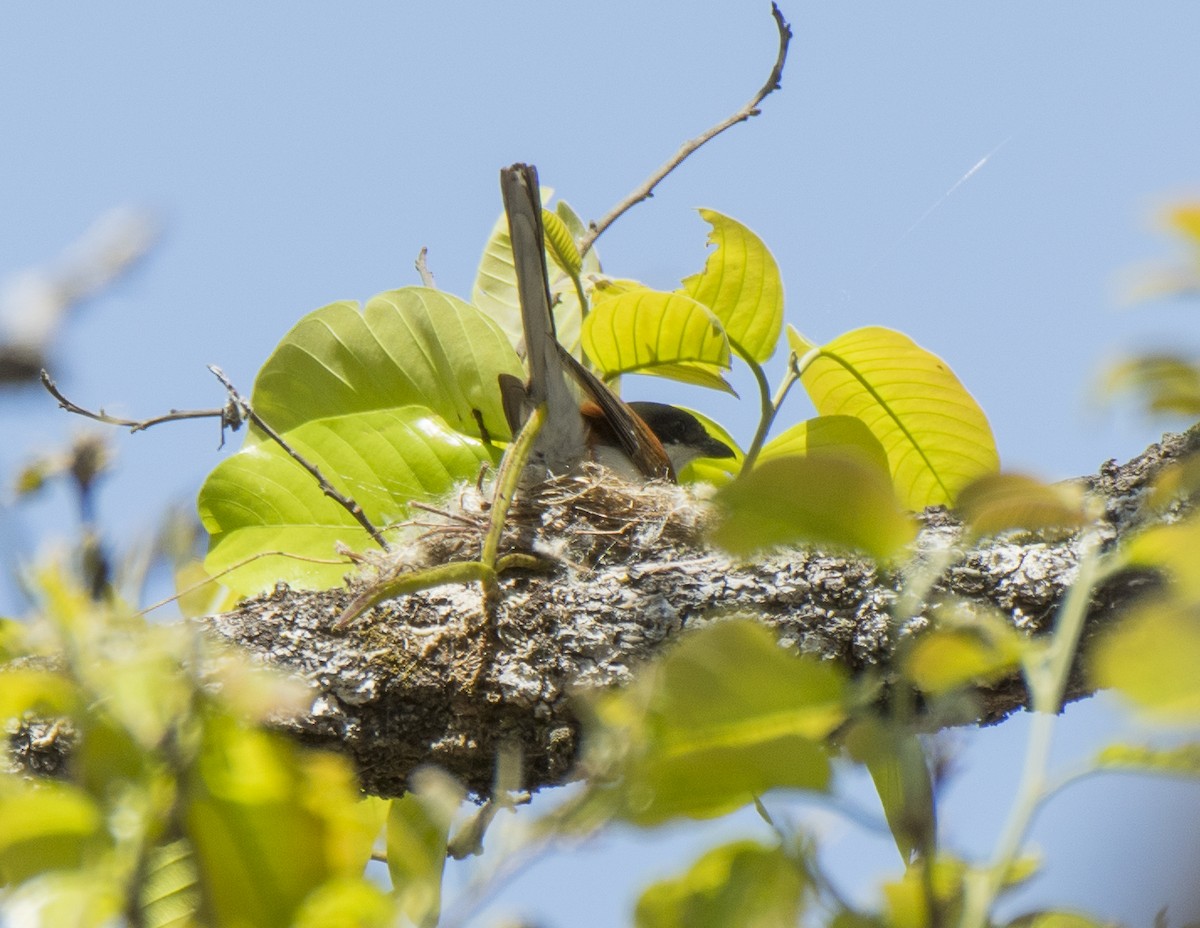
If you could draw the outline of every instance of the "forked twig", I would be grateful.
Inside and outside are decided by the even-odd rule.
[[[356,501],[337,490],[325,477],[319,468],[290,446],[282,436],[266,423],[240,395],[221,369],[213,364],[207,367],[226,389],[231,399],[241,410],[244,416],[262,431],[316,480],[323,494],[342,506],[369,534],[382,549],[390,551],[390,547],[380,531],[371,522],[361,507]]]
[[[40,378],[44,387],[58,402],[61,409],[106,424],[129,428],[130,432],[137,432],[165,422],[203,418],[220,418],[222,430],[222,447],[224,443],[224,431],[226,427],[233,431],[238,431],[244,420],[241,407],[231,398],[224,407],[218,409],[196,410],[171,410],[166,414],[140,420],[123,419],[106,414],[102,408],[97,413],[79,406],[65,397],[44,368],[40,373]]]
[[[131,420],[108,415],[102,411],[95,412],[82,407],[65,397],[45,370],[41,370],[41,383],[65,411],[106,424],[129,428],[133,433],[164,422],[201,418],[221,418],[223,446],[225,427],[235,431],[248,419],[310,474],[317,482],[322,493],[344,508],[384,550],[391,550],[380,530],[373,525],[357,502],[337,490],[325,477],[319,468],[290,446],[287,441],[261,418],[238,392],[220,368],[209,364],[209,369],[226,389],[230,400],[220,409],[176,411],[142,420]]]
[[[579,244],[580,253],[585,255],[600,235],[623,214],[635,205],[652,196],[654,188],[696,150],[734,125],[760,113],[758,106],[768,95],[779,88],[792,33],[777,4],[772,2],[772,12],[779,34],[779,47],[776,61],[767,80],[747,104],[725,119],[698,136],[685,142],[672,157],[661,166],[630,194],[599,221],[591,223],[589,231],[584,235]]]

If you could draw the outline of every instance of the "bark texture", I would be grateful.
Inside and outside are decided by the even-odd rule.
[[[568,536],[556,570],[548,573],[514,572],[502,578],[502,596],[486,616],[478,584],[441,587],[383,602],[341,634],[332,627],[353,591],[299,592],[280,586],[273,594],[245,602],[236,611],[204,619],[210,631],[269,663],[287,668],[314,684],[317,694],[308,713],[279,723],[302,739],[348,753],[360,767],[365,789],[381,796],[400,794],[412,769],[426,762],[440,765],[479,793],[487,793],[500,747],[519,746],[529,789],[560,782],[570,773],[580,731],[571,698],[574,691],[620,684],[688,628],[729,615],[754,614],[778,631],[782,644],[837,661],[856,672],[871,668],[886,674],[900,640],[927,625],[925,604],[898,628],[888,612],[905,577],[883,574],[871,563],[798,549],[743,563],[707,549],[699,542],[705,510],[674,490],[654,502],[662,517],[618,528],[612,513],[575,495],[511,544],[522,547]],[[1046,631],[1077,568],[1077,540],[1013,536],[981,544],[960,553],[938,579],[928,600],[947,593],[1001,610],[1022,633]],[[1200,433],[1167,437],[1124,466],[1111,461],[1082,483],[1104,502],[1106,544],[1112,545],[1143,520],[1143,497],[1156,474],[1200,445]],[[1087,634],[1095,634],[1132,598],[1157,582],[1152,575],[1129,573],[1095,592]],[[917,560],[907,570],[961,541],[961,527],[944,509],[926,511]],[[1018,678],[978,694],[977,721],[995,721],[1024,706],[1026,694]],[[1075,679],[1068,697],[1087,695],[1084,681]]]

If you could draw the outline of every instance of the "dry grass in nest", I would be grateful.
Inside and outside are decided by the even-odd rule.
[[[699,547],[710,508],[695,489],[658,481],[644,484],[626,482],[601,465],[588,463],[577,474],[553,478],[519,491],[508,516],[499,554],[529,553],[580,568],[653,556],[666,551]],[[494,488],[492,480],[463,488],[442,507],[416,506],[423,514],[409,524],[423,531],[413,542],[370,562],[382,573],[396,574],[410,569],[478,558],[488,526]]]

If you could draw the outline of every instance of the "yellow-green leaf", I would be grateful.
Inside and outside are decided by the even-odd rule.
[[[900,506],[886,474],[857,456],[831,452],[803,457],[775,458],[718,491],[717,500],[722,514],[712,536],[719,545],[739,555],[763,549],[802,542],[830,548],[855,550],[881,560],[889,559],[915,538],[917,527],[911,515]]]
[[[1107,393],[1132,392],[1139,394],[1149,412],[1159,414],[1171,414],[1193,419],[1200,417],[1200,367],[1191,359],[1169,354],[1149,354],[1123,361],[1111,367],[1106,374],[1104,386]]]
[[[1115,688],[1136,704],[1154,714],[1174,719],[1194,721],[1200,718],[1200,682],[1197,677],[1197,669],[1200,665],[1200,609],[1168,599],[1140,606],[1114,629],[1103,637],[1091,652],[1090,665],[1091,677],[1097,686]]]
[[[258,373],[252,399],[255,410],[276,432],[286,432],[312,420],[418,405],[432,409],[456,431],[479,438],[484,429],[493,440],[507,440],[509,433],[496,382],[501,373],[523,378],[525,371],[503,331],[476,308],[445,292],[420,287],[409,287],[377,294],[360,312],[354,302],[334,303],[306,315],[284,337]],[[254,430],[248,442],[266,439]]]
[[[801,378],[820,415],[852,415],[862,419],[886,449],[894,485],[904,506],[916,510],[935,504],[951,504],[962,487],[979,476],[998,470],[999,460],[991,430],[981,408],[941,359],[924,349],[901,333],[881,327],[868,327],[850,331],[823,346]]]
[[[982,627],[974,628],[959,627],[934,629],[921,635],[907,652],[904,663],[906,676],[924,692],[934,695],[939,695],[969,684],[985,684],[1009,675],[1019,667],[1023,650],[1014,635],[992,635]]]
[[[0,781],[0,884],[10,886],[49,870],[77,868],[108,844],[102,812],[93,799],[76,787],[65,783],[45,782],[33,786],[5,773]]]
[[[625,292],[596,303],[584,323],[582,341],[585,352],[599,371],[606,377],[631,372],[658,374],[660,366],[688,362],[700,362],[728,368],[730,364],[729,342],[717,317],[706,307],[687,296],[642,288]]]
[[[446,858],[449,830],[454,816],[464,797],[462,791],[449,785],[449,777],[431,774],[418,777],[417,788],[390,802],[387,826],[387,863],[399,909],[414,926],[435,925],[440,911],[442,878]]]
[[[147,928],[182,928],[199,923],[201,901],[194,859],[187,840],[176,840],[169,844],[150,849],[141,896],[142,917]]]
[[[360,802],[357,783],[346,758],[305,749],[277,733],[245,727],[226,716],[207,718],[196,768],[189,780],[183,814],[186,835],[191,839],[204,896],[216,924],[254,925],[263,928],[292,926],[306,898],[326,881],[360,877],[381,824],[377,804]]]
[[[861,420],[852,416],[833,415],[816,417],[794,425],[766,444],[763,448],[758,460],[759,465],[775,458],[806,455],[810,453],[834,451],[852,455],[859,454],[865,462],[877,468],[884,474],[890,474],[887,455],[880,442]]]
[[[796,356],[797,360],[805,357],[809,352],[814,350],[818,347],[816,343],[810,340],[791,324],[788,324],[786,328],[787,339],[791,350]]]
[[[409,926],[415,923],[397,920],[397,905],[382,889],[365,876],[336,878],[328,881],[315,889],[302,903],[290,928],[395,928],[399,925]]]
[[[886,905],[886,924],[891,928],[927,928],[933,921],[933,914],[929,910],[929,889],[932,888],[933,899],[938,905],[940,916],[948,924],[958,924],[962,909],[965,879],[968,873],[966,865],[962,861],[944,854],[935,861],[921,860],[908,867],[901,879],[883,884],[883,893]],[[927,876],[925,871],[931,867],[933,871]]]
[[[768,847],[747,839],[714,848],[698,859],[685,874],[653,884],[646,889],[637,903],[635,922],[636,928],[726,928],[737,925],[741,928],[794,928],[801,916],[804,889],[807,883],[805,872],[778,847]]]
[[[1125,556],[1128,564],[1153,568],[1165,572],[1173,582],[1173,588],[1176,595],[1192,603],[1200,603],[1200,516],[1193,514],[1181,522],[1154,526],[1136,535],[1126,547]]]
[[[555,212],[542,208],[545,243],[548,253],[556,264],[569,275],[577,276],[581,273],[583,260],[572,235],[565,222]]]
[[[979,537],[1012,529],[1021,529],[1039,532],[1073,532],[1085,523],[1083,487],[1077,483],[1046,484],[1030,476],[1013,473],[992,473],[974,480],[960,491],[954,507],[967,523],[972,535]]]
[[[1167,748],[1120,744],[1108,745],[1099,752],[1096,759],[1097,766],[1104,769],[1127,770],[1192,777],[1200,777],[1200,743],[1194,742]]]
[[[700,209],[700,215],[713,227],[707,240],[716,248],[709,256],[703,271],[684,280],[681,291],[710,308],[721,321],[731,341],[751,359],[761,363],[772,357],[778,343],[783,315],[783,288],[777,265],[771,253],[756,235],[738,221],[710,209]]]
[[[523,344],[523,333],[511,244],[506,216],[500,214],[485,245],[472,291],[472,303],[505,332],[511,345]],[[555,263],[550,263],[550,292],[556,300],[554,314],[558,340],[573,352],[578,345],[582,312],[573,282]],[[560,201],[555,211],[573,237],[581,235],[583,225],[566,204]],[[599,260],[593,247],[583,259],[582,268],[588,274],[600,272]],[[549,200],[552,190],[544,185],[541,189],[543,203]]]
[[[1045,910],[1028,914],[1015,919],[1007,924],[1006,928],[1117,928],[1117,924],[1113,922],[1102,922],[1085,915],[1075,912],[1055,910]]]
[[[764,627],[750,622],[726,620],[689,636],[658,665],[646,668],[632,686],[590,698],[596,722],[587,729],[588,750],[595,756],[621,755],[619,784],[614,788],[619,815],[639,824],[655,824],[681,815],[702,818],[722,815],[773,788],[826,789],[830,773],[822,741],[845,717],[842,673],[833,665],[783,651]]]
[[[211,536],[205,567],[212,574],[236,568],[220,577],[221,583],[245,595],[271,588],[280,579],[298,588],[315,589],[339,586],[348,566],[336,553],[338,542],[354,550],[377,549],[367,532],[346,509],[322,493],[315,479],[274,442],[251,444],[216,467],[202,486],[198,506],[202,523]],[[289,445],[318,467],[340,492],[352,496],[378,529],[385,529],[405,518],[412,500],[432,501],[446,494],[458,480],[470,479],[496,452],[451,428],[428,408],[412,406],[395,409],[377,410],[307,422],[284,435]]]
[[[902,860],[906,866],[914,860],[916,855],[931,848],[936,835],[937,823],[932,779],[923,746],[917,736],[896,726],[885,725],[881,719],[868,717],[856,724],[847,734],[845,743],[853,758],[866,765],[875,786],[891,832]]]

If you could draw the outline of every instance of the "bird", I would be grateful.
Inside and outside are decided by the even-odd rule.
[[[676,483],[679,471],[688,463],[701,457],[727,459],[737,456],[727,444],[709,435],[696,416],[673,405],[646,401],[625,402],[603,380],[585,366],[558,342],[551,307],[537,171],[533,165],[516,164],[501,170],[501,189],[509,226],[530,378],[526,384],[509,373],[500,375],[499,384],[505,416],[515,435],[532,410],[545,403],[545,420],[533,448],[529,462],[556,476],[572,472],[588,459],[598,462],[629,481],[663,480]]]

